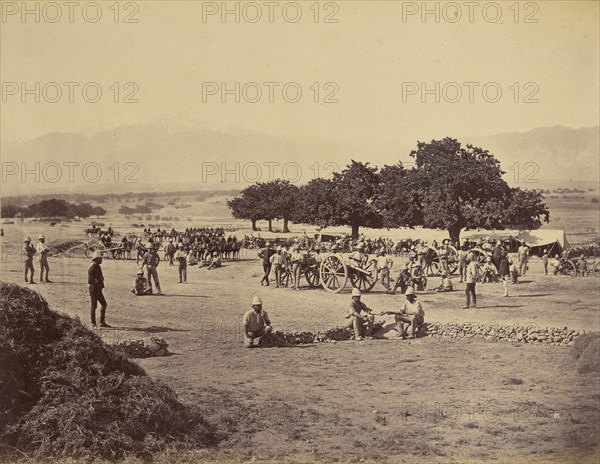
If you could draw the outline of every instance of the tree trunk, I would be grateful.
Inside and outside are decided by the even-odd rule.
[[[271,232],[272,232],[272,220],[270,217],[268,220],[268,231]]]
[[[352,224],[352,239],[354,240],[358,239],[359,235],[359,225],[357,224]]]
[[[288,225],[289,219],[287,218],[283,218],[284,223],[283,224],[283,233],[289,233],[290,231]]]
[[[459,226],[453,226],[448,229],[451,242],[455,242],[457,246],[460,246],[460,235],[461,227]]]
[[[256,225],[257,220],[255,219],[250,220],[252,221],[252,231],[256,231],[257,230]]]

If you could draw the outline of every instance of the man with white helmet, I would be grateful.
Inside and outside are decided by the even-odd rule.
[[[24,240],[24,244],[22,252],[25,259],[24,264],[25,264],[24,269],[25,282],[32,284],[36,283],[33,281],[35,270],[33,264],[33,258],[36,253],[36,249],[31,243],[31,238],[27,236]],[[28,273],[30,273],[29,282],[28,279]]]
[[[210,270],[220,267],[221,267],[222,263],[221,259],[218,252],[216,251],[212,253],[212,257],[207,269]]]
[[[151,294],[151,290],[148,284],[148,280],[144,276],[144,272],[142,268],[139,268],[136,275],[134,279],[132,293],[138,296],[148,295]]]
[[[160,242],[154,242],[151,244],[149,244],[149,249],[144,256],[142,267],[145,265],[147,269],[147,275],[148,283],[152,294],[152,281],[153,279],[157,289],[157,295],[162,295],[159,279],[157,271],[157,267],[160,262],[160,258],[158,254],[158,250],[160,246]]]
[[[359,289],[353,287],[352,294],[352,301],[349,307],[346,317],[347,321],[346,328],[354,328],[354,340],[364,340],[363,336],[370,336],[371,334],[374,322],[374,316],[371,309],[366,306],[361,300],[361,293]]]
[[[408,327],[411,327],[411,338],[415,337],[417,331],[423,326],[425,313],[421,304],[417,299],[413,287],[409,287],[405,292],[406,300],[399,311],[385,311],[381,314],[394,315],[398,332],[398,336],[404,338],[406,337]]]
[[[245,313],[242,321],[244,341],[247,348],[255,348],[254,340],[272,332],[271,322],[266,312],[262,310],[262,301],[258,296],[254,296],[251,305],[252,309]]]
[[[275,274],[276,284],[276,288],[279,288],[282,283],[282,275],[285,262],[284,259],[285,259],[282,253],[282,247],[277,245],[276,253],[271,256],[270,261],[271,267],[274,268]]]
[[[364,243],[360,242],[356,245],[355,251],[350,255],[349,259],[355,263],[359,267],[364,267],[367,261],[368,257],[364,252],[365,248]]]
[[[390,284],[390,272],[393,265],[392,259],[386,255],[385,249],[382,247],[378,252],[378,256],[376,260],[378,271],[380,273],[382,286],[383,285],[388,293],[391,291]]]
[[[175,259],[177,260],[178,264],[179,279],[179,283],[187,283],[187,275],[188,253],[185,251],[183,242],[179,242],[177,247],[177,251],[175,253]]]
[[[45,242],[45,236],[41,233],[38,238],[38,242],[36,245],[36,253],[37,251],[40,267],[40,283],[45,281],[47,283],[51,282],[48,277],[49,268],[48,259],[49,249]],[[44,270],[46,276],[44,280]]]
[[[105,289],[103,273],[101,268],[102,258],[102,254],[98,252],[95,252],[92,257],[92,264],[88,271],[88,277],[89,291],[91,299],[91,309],[90,313],[92,326],[96,327],[96,312],[98,301],[101,305],[100,322],[100,327],[110,327],[105,320],[105,316],[107,305],[106,299],[103,294],[103,287]]]

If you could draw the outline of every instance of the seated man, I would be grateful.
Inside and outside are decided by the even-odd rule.
[[[361,302],[361,293],[359,289],[355,288],[352,291],[352,301],[347,313],[346,318],[348,321],[345,327],[354,329],[354,340],[364,340],[363,336],[371,336],[371,334],[374,322],[374,316],[371,309]]]
[[[218,253],[213,251],[212,258],[209,265],[208,266],[208,270],[211,270],[216,268],[221,267],[222,263],[221,259]]]
[[[482,269],[483,274],[482,279],[482,283],[491,282],[496,282],[498,274],[496,267],[492,262],[491,257],[488,257],[485,264]]]
[[[149,285],[147,280],[144,276],[144,272],[141,267],[138,271],[133,283],[133,288],[131,292],[138,296],[148,295],[152,294],[152,290]]]
[[[392,311],[386,311],[381,314],[395,315],[396,327],[398,331],[398,337],[406,338],[407,334],[406,329],[411,326],[411,338],[415,338],[417,331],[421,329],[424,323],[424,319],[425,313],[420,302],[418,301],[413,288],[409,287],[406,291],[406,300],[400,310],[396,312]]]
[[[243,334],[246,348],[253,348],[258,346],[254,344],[254,340],[272,332],[271,322],[266,312],[262,310],[262,301],[258,296],[254,296],[251,306],[253,308],[245,313],[242,324],[243,326]]]
[[[415,288],[420,291],[424,291],[427,286],[427,278],[420,263],[416,263],[412,272],[412,278]]]
[[[394,295],[398,287],[400,287],[401,293],[404,294],[407,288],[412,285],[412,277],[409,271],[409,267],[407,262],[399,273],[395,283],[394,287],[390,293]]]
[[[456,289],[451,279],[449,271],[446,270],[442,272],[442,280],[440,286],[437,287],[433,289],[436,292],[446,292],[455,291]]]

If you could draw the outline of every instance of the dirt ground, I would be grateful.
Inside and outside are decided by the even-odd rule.
[[[108,322],[115,327],[101,332],[108,343],[160,334],[170,343],[171,356],[137,361],[148,373],[169,383],[185,401],[203,406],[208,416],[233,421],[237,431],[217,452],[197,455],[197,459],[229,459],[235,463],[253,458],[295,462],[350,462],[382,460],[389,462],[589,462],[599,461],[600,380],[597,374],[577,375],[568,348],[482,341],[456,341],[444,339],[378,340],[317,344],[292,348],[243,349],[240,322],[254,294],[261,296],[276,330],[315,331],[341,325],[350,297],[350,288],[338,295],[305,286],[299,291],[260,286],[261,264],[250,251],[242,261],[226,262],[223,268],[212,271],[189,267],[187,285],[177,284],[177,268],[164,263],[158,268],[164,296],[135,297],[130,290],[136,267],[135,262],[104,260]],[[600,283],[599,279],[544,276],[540,263],[532,262],[530,272],[519,284],[510,286],[510,297],[502,298],[502,284],[478,284],[478,309],[463,310],[464,285],[452,293],[419,295],[429,322],[455,321],[564,327],[588,331],[600,331]],[[90,321],[86,276],[90,262],[82,258],[51,257],[51,283],[32,286],[46,298],[53,309]],[[6,243],[21,241],[21,232],[8,233],[3,246],[0,281],[23,282],[20,254],[7,253]],[[389,296],[379,284],[363,300],[376,311],[396,308],[404,299],[403,295]]]

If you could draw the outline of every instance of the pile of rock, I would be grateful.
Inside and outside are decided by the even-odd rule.
[[[266,336],[260,338],[259,345],[265,347],[276,347],[289,346],[322,342],[330,342],[346,340],[350,340],[354,335],[354,330],[349,328],[341,327],[330,329],[324,332],[312,333],[314,332],[290,332],[276,331]],[[384,322],[376,322],[373,329],[374,334],[382,328]]]
[[[535,326],[521,326],[517,325],[509,326],[503,326],[495,324],[457,323],[426,323],[424,328],[423,335],[427,337],[440,337],[458,339],[462,338],[466,339],[479,338],[490,341],[506,341],[549,345],[556,346],[572,346],[575,338],[580,335],[579,331],[571,330],[566,327],[561,329],[557,328],[543,328]]]
[[[126,339],[115,344],[111,345],[114,349],[123,353],[127,356],[133,358],[141,358],[165,356],[169,354],[168,347],[169,345],[163,337],[152,337],[149,339],[134,339],[136,340]]]

